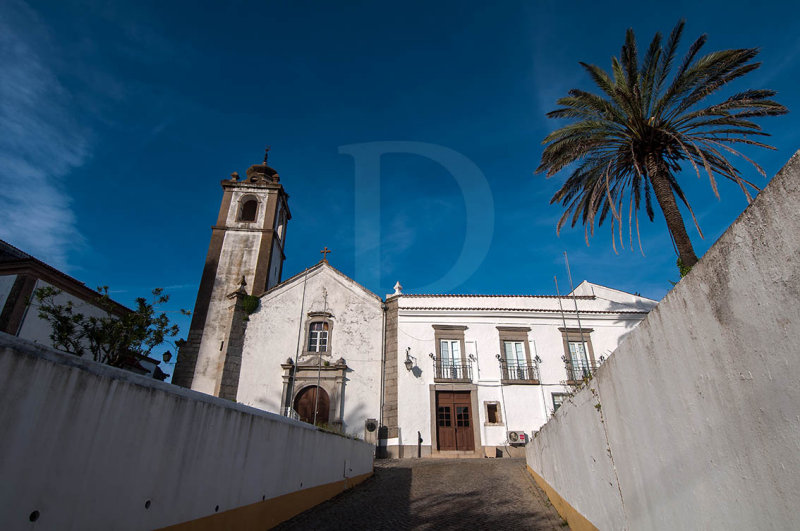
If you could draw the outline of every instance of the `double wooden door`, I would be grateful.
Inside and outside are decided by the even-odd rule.
[[[437,391],[436,396],[436,402],[437,442],[439,450],[474,451],[474,439],[471,397],[469,391],[458,392],[446,391]]]
[[[316,424],[327,424],[329,420],[330,403],[328,394],[324,389],[314,386],[310,386],[300,391],[295,400],[294,408],[301,420],[308,423],[313,423],[316,419]]]

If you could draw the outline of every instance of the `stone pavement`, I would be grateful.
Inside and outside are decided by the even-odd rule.
[[[533,529],[537,530],[566,529],[566,525],[527,472],[524,459],[412,459],[375,461],[375,475],[358,486],[297,516],[277,528],[283,530],[325,530],[434,529],[439,530],[484,529]]]

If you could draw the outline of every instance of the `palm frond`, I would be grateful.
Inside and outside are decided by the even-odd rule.
[[[699,56],[706,41],[705,34],[694,41],[671,76],[685,23],[682,19],[675,25],[664,45],[660,33],[656,33],[641,59],[633,30],[627,30],[619,58],[612,58],[610,72],[595,65],[580,63],[599,90],[598,94],[575,88],[556,102],[560,106],[546,115],[551,118],[568,119],[572,121],[547,135],[542,142],[545,146],[537,172],[552,177],[570,166],[571,171],[563,184],[551,199],[551,204],[559,203],[564,210],[556,225],[558,233],[568,223],[573,227],[582,223],[587,243],[597,227],[608,221],[612,232],[612,246],[624,248],[623,224],[628,223],[628,246],[633,249],[633,228],[635,224],[639,250],[643,253],[638,215],[641,208],[654,221],[654,196],[665,215],[673,244],[684,253],[688,240],[676,200],[688,211],[699,234],[703,235],[693,209],[675,176],[691,167],[695,176],[707,175],[712,192],[719,198],[718,179],[737,183],[749,201],[752,190],[759,190],[729,159],[740,158],[752,165],[759,174],[765,175],[763,167],[733,146],[738,144],[769,149],[774,147],[755,139],[769,135],[752,119],[785,114],[788,110],[773,99],[775,91],[764,89],[744,90],[716,103],[710,101],[711,96],[760,67],[755,61],[759,49],[746,48],[715,51]]]

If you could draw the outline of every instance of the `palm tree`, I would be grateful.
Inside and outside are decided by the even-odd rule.
[[[735,49],[713,52],[698,58],[698,54],[707,39],[704,34],[693,43],[672,77],[668,82],[685,22],[681,20],[672,31],[664,48],[660,33],[656,33],[640,65],[634,32],[629,28],[619,59],[612,58],[612,75],[599,67],[581,62],[601,91],[600,95],[576,89],[557,101],[559,108],[546,115],[551,118],[573,118],[574,122],[551,133],[542,142],[546,145],[537,173],[546,172],[548,179],[571,164],[571,173],[564,184],[552,198],[551,203],[560,202],[566,208],[557,225],[558,232],[571,217],[571,227],[581,220],[585,228],[587,243],[596,218],[600,226],[611,212],[612,243],[616,252],[615,226],[619,228],[620,245],[626,202],[631,247],[635,223],[640,248],[638,213],[643,197],[646,214],[653,221],[651,189],[661,209],[678,255],[679,267],[690,268],[697,262],[676,198],[687,207],[701,236],[699,225],[676,177],[682,168],[690,163],[699,178],[702,171],[707,174],[714,193],[719,198],[715,175],[736,182],[750,202],[752,197],[748,188],[758,190],[757,186],[744,178],[728,159],[733,154],[750,162],[764,177],[766,173],[758,164],[730,145],[745,144],[775,149],[752,138],[767,135],[751,118],[788,113],[785,107],[770,99],[777,92],[762,89],[746,90],[715,104],[709,104],[706,99],[728,83],[758,68],[761,63],[751,62],[759,49]]]

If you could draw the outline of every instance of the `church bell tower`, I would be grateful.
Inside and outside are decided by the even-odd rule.
[[[288,206],[288,195],[284,190],[277,172],[267,164],[269,152],[267,147],[263,163],[253,165],[247,170],[245,179],[241,180],[235,171],[229,179],[221,181],[223,193],[219,216],[212,230],[211,240],[199,288],[187,341],[180,350],[172,383],[199,391],[235,400],[238,381],[245,322],[241,304],[246,295],[259,296],[281,281],[287,222],[291,218]]]

